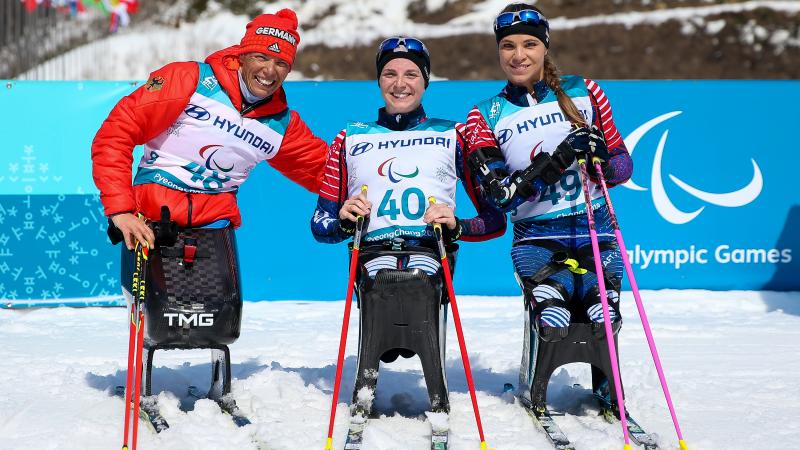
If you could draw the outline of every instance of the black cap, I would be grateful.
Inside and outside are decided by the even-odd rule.
[[[495,31],[496,40],[498,43],[506,36],[517,34],[523,34],[536,37],[542,41],[546,48],[549,48],[550,43],[549,36],[549,27],[544,23],[539,23],[537,26],[529,23],[520,22],[506,27],[500,28]]]
[[[430,58],[426,53],[409,50],[403,45],[399,45],[393,49],[380,52],[376,55],[376,60],[377,78],[379,78],[384,66],[393,59],[402,58],[409,60],[419,67],[425,82],[425,87],[428,88],[430,77]]]

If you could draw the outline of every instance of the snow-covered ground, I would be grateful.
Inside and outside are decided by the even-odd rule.
[[[218,50],[238,43],[250,18],[234,14],[211,0],[208,10],[194,23],[182,23],[177,27],[137,22],[134,15],[134,26],[110,37],[93,42],[59,56],[21,75],[20,79],[107,80],[145,80],[151,71],[172,61],[199,60]],[[320,44],[335,48],[365,45],[391,35],[410,35],[425,39],[472,34],[490,34],[493,18],[510,0],[484,0],[475,2],[470,11],[443,24],[414,23],[409,16],[409,6],[413,0],[361,0],[357,2],[349,0],[281,0],[270,2],[264,12],[273,12],[285,7],[294,9],[300,19],[301,47]],[[639,25],[656,25],[671,21],[680,23],[683,34],[695,34],[702,38],[716,34],[726,26],[726,20],[717,18],[720,14],[752,11],[761,8],[790,15],[800,11],[800,3],[796,0],[752,0],[688,7],[666,8],[649,11],[594,14],[588,7],[586,16],[573,18],[551,17],[550,23],[553,30],[579,29],[599,25],[623,25],[630,28]],[[800,31],[791,26],[770,31],[751,20],[741,31],[741,43],[749,46],[758,41],[767,42],[777,50],[790,46],[800,46]],[[436,10],[449,0],[425,0],[427,10]],[[306,79],[304,75],[296,71],[290,74],[289,80]],[[176,2],[174,9],[185,8],[185,3]]]
[[[692,449],[796,449],[800,438],[800,360],[796,344],[800,341],[800,293],[677,291],[645,291],[643,295],[687,444]],[[140,449],[251,449],[249,432],[257,435],[276,449],[320,449],[324,447],[343,303],[339,302],[246,302],[241,337],[232,347],[234,398],[255,424],[239,429],[209,400],[190,401],[185,393],[187,385],[207,386],[210,367],[206,350],[160,352],[155,358],[154,387],[171,428],[157,436],[140,426]],[[125,382],[127,339],[126,312],[121,308],[60,308],[18,311],[0,310],[0,449],[108,449],[120,446],[124,410],[121,398],[110,395],[114,387]],[[461,297],[459,303],[474,373],[487,441],[493,448],[518,450],[549,448],[544,436],[502,389],[504,383],[516,383],[521,349],[523,318],[520,298]],[[375,406],[385,417],[371,421],[365,435],[366,449],[426,449],[430,427],[418,417],[428,404],[418,359],[414,358],[382,366]],[[630,293],[623,293],[623,315],[627,318],[620,338],[622,371],[629,409],[647,430],[660,434],[663,449],[678,448],[674,432]],[[589,371],[587,365],[571,364],[555,372],[548,392],[552,407],[567,414],[556,419],[579,449],[621,449],[621,430],[598,419],[589,391]],[[479,443],[452,322],[449,327],[447,372],[451,394],[451,449],[478,449]],[[347,404],[354,376],[358,313],[354,310],[334,438],[336,449],[343,445],[348,418]]]

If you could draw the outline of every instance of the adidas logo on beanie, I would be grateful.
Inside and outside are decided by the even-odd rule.
[[[274,14],[262,14],[255,18],[247,25],[245,33],[239,45],[240,54],[255,52],[274,56],[285,61],[292,66],[300,39],[297,29],[298,21],[295,11],[288,9],[283,9]]]

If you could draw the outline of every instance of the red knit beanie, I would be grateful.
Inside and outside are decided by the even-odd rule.
[[[298,21],[295,11],[288,9],[283,9],[274,14],[263,14],[258,16],[247,25],[244,37],[241,40],[239,47],[240,54],[254,52],[261,53],[279,58],[285,61],[292,66],[300,39],[297,29]]]

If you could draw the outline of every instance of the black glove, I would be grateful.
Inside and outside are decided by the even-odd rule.
[[[614,175],[613,168],[609,163],[611,157],[606,144],[603,132],[594,124],[590,130],[589,139],[589,147],[590,149],[587,162],[587,166],[588,172],[593,181],[598,182],[599,180],[595,164],[599,162],[604,179],[609,179]]]
[[[552,184],[560,180],[561,176],[575,161],[577,155],[574,149],[570,146],[566,145],[562,142],[556,149],[551,156],[551,167],[557,172],[557,176],[553,177],[556,174],[551,174],[551,176],[543,176],[543,180],[548,184]]]
[[[357,226],[357,222],[347,219],[339,219],[339,229],[341,233],[347,236],[354,236],[356,231]],[[362,230],[367,229],[369,221],[369,216],[365,216],[363,219]]]
[[[572,129],[559,146],[563,146],[565,144],[572,148],[576,153],[583,154],[587,154],[591,151],[590,146],[590,142],[591,130],[586,127],[578,127]]]
[[[566,169],[573,164],[575,157],[575,151],[567,144],[562,143],[555,151],[552,155],[541,152],[535,156],[530,166],[521,171],[515,171],[512,175],[512,181],[517,187],[517,191],[525,198],[529,198],[541,191],[547,186],[558,182]]]
[[[463,231],[463,225],[461,220],[457,217],[455,217],[456,221],[456,225],[455,229],[451,230],[447,225],[443,224],[442,225],[443,238],[444,238],[446,243],[451,243],[456,241],[462,237]]]
[[[342,234],[349,236],[354,236],[356,229],[356,223],[348,219],[339,219],[339,229]]]
[[[599,162],[604,178],[610,178],[613,174],[613,168],[608,162],[611,158],[605,141],[603,132],[595,124],[591,128],[581,127],[573,129],[558,147],[569,146],[576,152],[579,159],[585,158],[587,170],[593,181],[598,182],[597,172],[595,166],[595,162]]]

